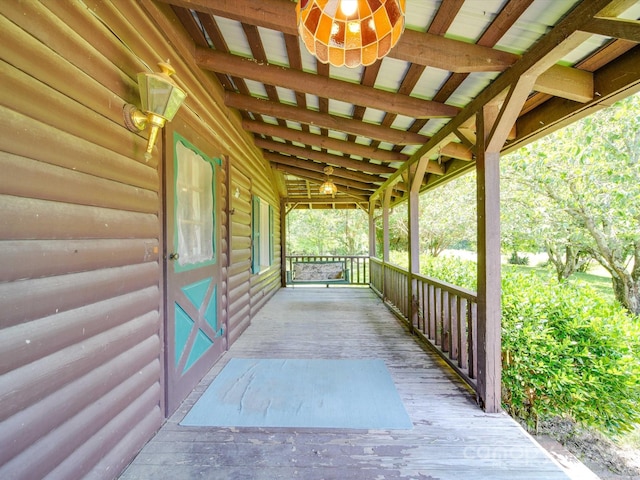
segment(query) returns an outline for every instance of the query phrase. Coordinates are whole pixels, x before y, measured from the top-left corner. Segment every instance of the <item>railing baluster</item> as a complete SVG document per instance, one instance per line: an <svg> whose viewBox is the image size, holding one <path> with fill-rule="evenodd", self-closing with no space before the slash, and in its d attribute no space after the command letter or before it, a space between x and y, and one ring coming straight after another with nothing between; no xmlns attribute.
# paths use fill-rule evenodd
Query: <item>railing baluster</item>
<svg viewBox="0 0 640 480"><path fill-rule="evenodd" d="M458 307L459 309L459 297L453 293L449 295L449 317L450 315L449 324L450 331L449 352L450 359L457 361L459 354L459 326L458 322L459 314Z"/></svg>
<svg viewBox="0 0 640 480"><path fill-rule="evenodd" d="M369 269L370 283L381 295L385 302L410 325L414 321L409 318L413 299L408 296L410 278L415 278L416 282L415 299L418 311L418 318L415 332L434 347L437 352L459 373L472 388L476 389L477 363L477 293L432 278L419 275L410 275L408 271L375 258L370 258L365 267Z"/></svg>

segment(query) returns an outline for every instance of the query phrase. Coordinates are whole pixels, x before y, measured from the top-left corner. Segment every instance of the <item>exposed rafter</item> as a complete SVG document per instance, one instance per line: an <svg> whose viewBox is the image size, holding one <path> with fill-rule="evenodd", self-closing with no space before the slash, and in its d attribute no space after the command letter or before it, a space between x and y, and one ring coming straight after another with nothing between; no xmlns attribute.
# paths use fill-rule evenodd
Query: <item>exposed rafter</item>
<svg viewBox="0 0 640 480"><path fill-rule="evenodd" d="M269 64L204 48L197 48L195 53L196 61L200 67L218 73L239 75L248 79L262 82L266 85L277 86L315 95L322 97L327 97L365 107L369 107L417 118L429 118L452 117L459 112L458 108L445 104L379 90L374 88Z"/></svg>
<svg viewBox="0 0 640 480"><path fill-rule="evenodd" d="M350 119L299 108L295 106L280 103L227 92L225 96L225 104L230 107L249 112L271 116L278 119L287 119L291 121L322 127L340 132L345 132L399 145L420 145L427 141L428 137L418 134L358 121Z"/></svg>
<svg viewBox="0 0 640 480"><path fill-rule="evenodd" d="M290 0L158 0L169 5L193 42L190 52L203 71L218 78L225 91L224 104L238 111L241 123L272 168L281 196L288 198L304 197L310 202L297 204L299 208L318 208L323 200L331 208L345 208L381 199L384 191L393 205L407 197L410 185L414 192L435 187L475 168L476 112L495 110L496 117L486 143L489 149L509 151L617 99L640 90L640 21L628 17L640 0L583 0L542 5L541 0L507 0L479 16L473 0L450 0L434 5L408 0L408 26L399 43L385 59L363 69L335 69L311 59L297 36L294 2ZM335 198L319 198L316 184L324 180L323 165L336 167L335 181L343 182ZM509 36L523 29L531 33L546 31L550 24L553 28L522 48L526 35L513 44ZM463 20L479 35L465 40L458 33ZM547 21L536 23L543 12ZM430 19L416 27L421 17ZM604 37L613 37L602 45Z"/></svg>
<svg viewBox="0 0 640 480"><path fill-rule="evenodd" d="M518 56L507 52L496 50L435 35L406 30L389 56L412 63L417 63L455 72L480 72L503 71L517 61ZM262 0L258 2L247 0L217 0L213 2L206 0L162 0L174 5L224 17L293 35L297 35L295 11L290 0Z"/></svg>

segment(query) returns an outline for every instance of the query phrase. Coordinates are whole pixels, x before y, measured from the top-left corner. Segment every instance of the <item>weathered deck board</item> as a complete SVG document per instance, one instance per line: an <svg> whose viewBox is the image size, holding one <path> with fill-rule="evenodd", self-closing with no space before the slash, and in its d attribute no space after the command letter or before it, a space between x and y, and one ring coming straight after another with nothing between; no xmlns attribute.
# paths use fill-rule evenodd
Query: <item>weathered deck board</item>
<svg viewBox="0 0 640 480"><path fill-rule="evenodd" d="M326 288L282 289L262 310L252 324L122 475L123 480L149 479L305 479L568 479L547 454L506 414L485 414L476 406L473 396L440 360L417 343L368 288ZM380 358L385 361L414 425L411 431L376 431L323 429L249 429L180 427L178 423L224 365L233 357L251 358Z"/></svg>

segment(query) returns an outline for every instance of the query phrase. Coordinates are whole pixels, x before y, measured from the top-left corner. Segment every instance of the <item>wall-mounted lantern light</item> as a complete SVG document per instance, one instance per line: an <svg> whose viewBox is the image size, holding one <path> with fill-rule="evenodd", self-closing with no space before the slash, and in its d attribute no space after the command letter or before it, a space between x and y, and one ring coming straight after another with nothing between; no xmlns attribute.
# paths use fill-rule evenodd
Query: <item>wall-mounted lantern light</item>
<svg viewBox="0 0 640 480"><path fill-rule="evenodd" d="M138 73L137 78L140 91L141 109L127 103L124 108L124 114L125 124L129 130L136 132L143 130L149 125L151 126L144 160L149 161L153 147L156 141L159 129L163 127L167 121L171 121L174 117L187 95L170 77L175 71L169 63L162 62L158 64L162 71L158 73Z"/></svg>

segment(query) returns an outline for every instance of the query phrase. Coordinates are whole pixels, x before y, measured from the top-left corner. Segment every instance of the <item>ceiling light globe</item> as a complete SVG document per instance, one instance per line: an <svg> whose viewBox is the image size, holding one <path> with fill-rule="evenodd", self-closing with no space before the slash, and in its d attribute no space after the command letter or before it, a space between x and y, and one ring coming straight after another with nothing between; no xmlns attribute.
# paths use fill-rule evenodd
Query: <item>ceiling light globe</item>
<svg viewBox="0 0 640 480"><path fill-rule="evenodd" d="M384 57L395 46L404 30L405 22L406 0L299 0L296 7L299 35L308 51L320 61L338 67L344 66L351 67L367 66Z"/></svg>

